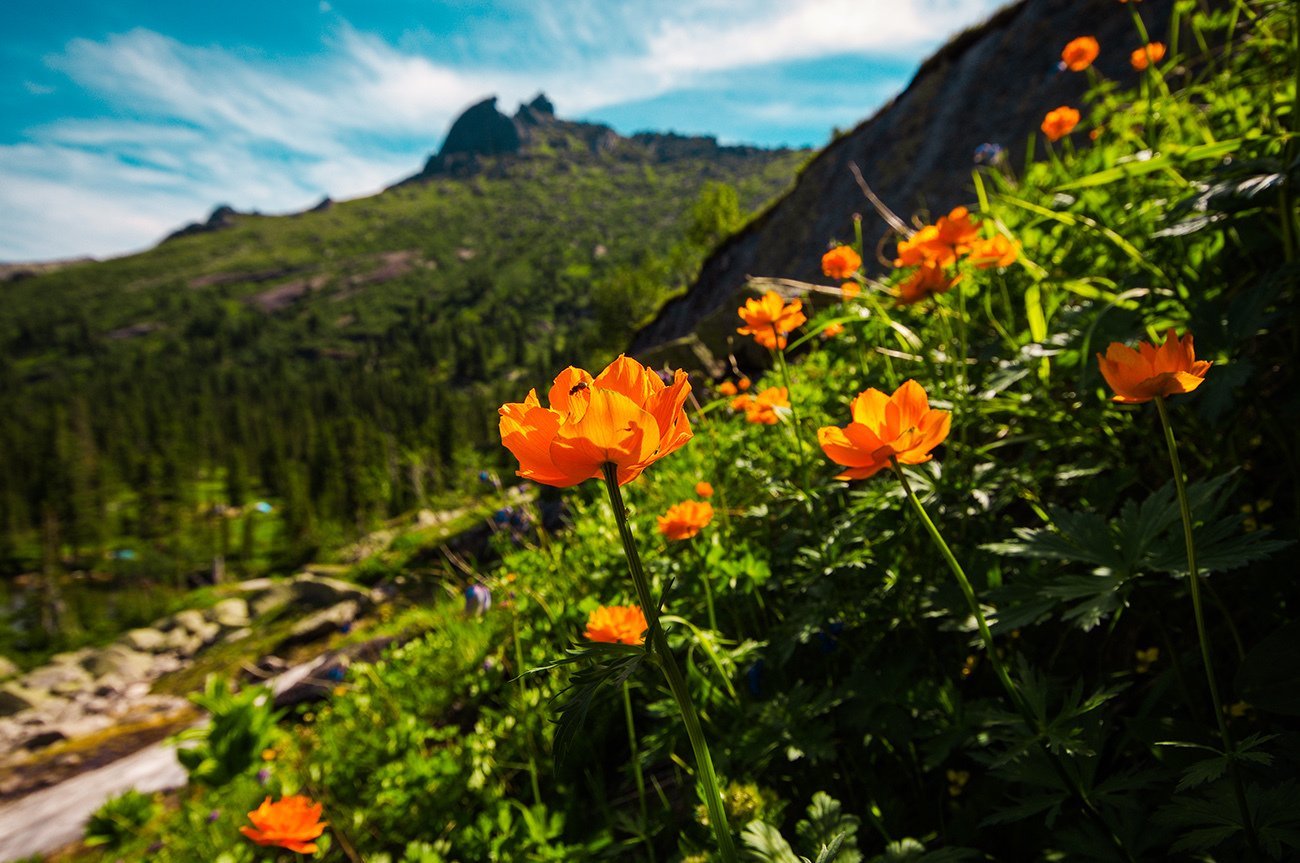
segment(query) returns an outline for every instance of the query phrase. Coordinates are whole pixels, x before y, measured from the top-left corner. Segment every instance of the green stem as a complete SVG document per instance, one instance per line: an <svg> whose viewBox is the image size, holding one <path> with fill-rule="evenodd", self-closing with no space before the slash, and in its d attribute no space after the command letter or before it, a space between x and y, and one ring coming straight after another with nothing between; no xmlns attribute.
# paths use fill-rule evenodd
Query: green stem
<svg viewBox="0 0 1300 863"><path fill-rule="evenodd" d="M667 640L659 623L659 614L632 535L617 478L617 467L612 463L606 463L603 468L605 482L638 599L647 620L651 651L658 656L658 662L681 714L694 755L709 817L717 842L722 863L737 863L738 859L722 803L722 797L703 729L686 684L668 647Z"/></svg>
<svg viewBox="0 0 1300 863"><path fill-rule="evenodd" d="M521 642L519 638L517 613L512 607L511 614L512 638L514 645L516 668L521 696L521 706L527 709L525 666ZM528 752L528 763L531 788L534 805L541 805L541 796L538 770L532 731L529 724L526 733L526 741Z"/></svg>
<svg viewBox="0 0 1300 863"><path fill-rule="evenodd" d="M777 348L775 352L783 384L786 390L790 404L792 433L805 495L811 486L810 479L804 455L801 436L801 429L797 411L792 393L791 382L787 363L784 348ZM779 346L782 336L773 327Z"/></svg>
<svg viewBox="0 0 1300 863"><path fill-rule="evenodd" d="M1133 860L1122 841L1105 820L1081 783L1043 741L1046 729L1023 697L998 653L987 621L971 583L957 559L915 494L895 456L890 456L890 463L904 490L909 502L954 575L976 621L987 656L1001 685L1035 737L1039 747L1065 786L1082 804L1085 813L1094 820L1125 860Z"/></svg>
<svg viewBox="0 0 1300 863"><path fill-rule="evenodd" d="M654 847L649 835L649 820L646 790L637 737L628 681L623 681L622 692L626 726L635 783L638 795L642 834L651 863L655 861Z"/></svg>
<svg viewBox="0 0 1300 863"><path fill-rule="evenodd" d="M1200 650L1219 734L1228 763L1230 776L1242 820L1242 826L1253 854L1259 856L1259 846L1236 759L1236 751L1225 717L1212 660L1200 591L1199 574L1194 543L1192 515L1175 438L1166 403L1162 396L1155 396L1155 402L1163 429L1180 508L1188 563L1188 580Z"/></svg>
<svg viewBox="0 0 1300 863"><path fill-rule="evenodd" d="M711 631L718 632L713 592L711 582L711 575L706 551L692 539L687 541L691 543L699 559L701 576L704 585L707 613Z"/></svg>

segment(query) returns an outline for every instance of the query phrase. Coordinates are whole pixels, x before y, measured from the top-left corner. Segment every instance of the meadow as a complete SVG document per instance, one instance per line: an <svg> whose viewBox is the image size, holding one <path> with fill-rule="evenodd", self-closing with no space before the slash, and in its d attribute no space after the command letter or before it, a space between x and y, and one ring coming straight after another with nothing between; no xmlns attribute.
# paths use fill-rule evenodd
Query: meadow
<svg viewBox="0 0 1300 863"><path fill-rule="evenodd" d="M241 862L299 859L404 863L603 860L801 862L1009 860L1285 860L1300 854L1296 585L1297 349L1296 90L1300 35L1294 3L1176 3L1168 44L1151 42L1140 2L1112 4L1134 23L1129 43L1099 45L1085 33L1060 33L1063 71L1092 81L1084 103L1046 106L1025 163L1013 165L995 141L974 154L969 205L933 215L875 210L896 232L881 248L862 248L860 235L828 238L822 284L756 291L737 308L735 340L758 342L771 362L714 380L609 354L583 371L556 348L546 373L518 380L496 416L510 468L485 476L540 485L537 501L496 519L494 554L467 565L435 601L402 613L418 632L376 662L350 666L327 703L277 718L255 686L234 694L215 681L201 698L214 721L190 743L191 785L165 798L128 794L100 810L76 859ZM1099 51L1129 54L1140 82L1123 88L1091 67ZM368 565L367 581L403 575L401 556ZM564 524L548 531L540 510L560 505Z"/></svg>

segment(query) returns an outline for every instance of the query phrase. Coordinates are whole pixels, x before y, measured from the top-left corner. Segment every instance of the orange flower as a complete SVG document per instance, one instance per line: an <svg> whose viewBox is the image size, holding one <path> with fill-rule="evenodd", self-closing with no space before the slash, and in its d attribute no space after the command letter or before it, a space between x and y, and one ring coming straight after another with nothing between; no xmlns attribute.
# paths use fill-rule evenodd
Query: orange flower
<svg viewBox="0 0 1300 863"><path fill-rule="evenodd" d="M1047 113L1040 127L1049 140L1054 142L1069 134L1079 122L1080 114L1078 110L1067 106L1061 106Z"/></svg>
<svg viewBox="0 0 1300 863"><path fill-rule="evenodd" d="M898 286L897 305L912 305L929 297L948 292L959 281L960 277L949 277L941 266L931 263L924 263Z"/></svg>
<svg viewBox="0 0 1300 863"><path fill-rule="evenodd" d="M846 301L854 299L861 293L861 286L855 281L846 281L841 286L841 298Z"/></svg>
<svg viewBox="0 0 1300 863"><path fill-rule="evenodd" d="M735 396L738 391L736 385L729 381L724 381L718 388L719 393L724 396Z"/></svg>
<svg viewBox="0 0 1300 863"><path fill-rule="evenodd" d="M1061 55L1063 64L1070 70L1077 72L1087 69L1099 55L1099 42L1091 36L1083 36L1072 40L1064 48Z"/></svg>
<svg viewBox="0 0 1300 863"><path fill-rule="evenodd" d="M737 383L739 390L743 392L750 389L752 382L748 377L741 377Z"/></svg>
<svg viewBox="0 0 1300 863"><path fill-rule="evenodd" d="M918 230L910 237L899 241L897 245L897 253L894 262L894 267L913 266L932 259L943 253L942 245L938 239L938 230L936 226L928 225Z"/></svg>
<svg viewBox="0 0 1300 863"><path fill-rule="evenodd" d="M1192 336L1189 332L1180 340L1172 327L1167 331L1164 343L1159 347L1146 342L1139 343L1136 350L1116 342L1110 344L1105 355L1097 354L1101 373L1115 393L1113 401L1129 404L1144 403L1158 396L1162 397L1191 392L1201 385L1211 362L1196 360Z"/></svg>
<svg viewBox="0 0 1300 863"><path fill-rule="evenodd" d="M790 408L787 387L770 387L752 399L745 408L747 421L751 423L773 425L779 421L780 415L776 408Z"/></svg>
<svg viewBox="0 0 1300 863"><path fill-rule="evenodd" d="M968 249L970 244L978 238L979 224L971 220L969 210L965 207L959 206L950 211L948 215L939 218L935 225L939 241L953 250L954 256L963 255Z"/></svg>
<svg viewBox="0 0 1300 863"><path fill-rule="evenodd" d="M852 247L841 245L833 248L824 254L822 258L822 267L824 274L831 278L842 281L853 276L861 266L862 262L860 257Z"/></svg>
<svg viewBox="0 0 1300 863"><path fill-rule="evenodd" d="M843 333L844 329L843 323L835 322L824 327L820 334L822 339L828 340Z"/></svg>
<svg viewBox="0 0 1300 863"><path fill-rule="evenodd" d="M658 531L670 540L684 540L695 536L712 521L714 511L711 503L687 500L670 506L665 515L657 517Z"/></svg>
<svg viewBox="0 0 1300 863"><path fill-rule="evenodd" d="M889 465L891 455L901 464L920 464L931 459L930 452L947 438L950 426L950 412L930 409L924 389L915 380L907 380L890 397L873 388L861 392L851 404L852 421L845 427L828 426L818 429L818 440L825 454L834 462L849 469L835 478L844 480L868 478Z"/></svg>
<svg viewBox="0 0 1300 863"><path fill-rule="evenodd" d="M240 826L240 832L258 845L281 847L296 853L309 854L315 853L319 848L314 841L323 833L326 823L321 821L322 806L301 795L288 795L273 804L269 795L258 808L248 813L248 817L254 826Z"/></svg>
<svg viewBox="0 0 1300 863"><path fill-rule="evenodd" d="M697 483L694 490L697 496L707 499L712 497L714 493L714 489L711 484L706 481L702 481Z"/></svg>
<svg viewBox="0 0 1300 863"><path fill-rule="evenodd" d="M1164 44L1159 42L1153 42L1133 51L1130 56L1130 63L1135 70L1142 71L1148 68L1150 64L1159 62L1165 56L1166 48Z"/></svg>
<svg viewBox="0 0 1300 863"><path fill-rule="evenodd" d="M793 300L788 305L776 291L768 291L763 297L748 299L738 312L747 325L736 330L741 335L752 335L757 343L764 347L783 350L787 343L786 335L806 321L806 317L801 311L802 304L800 300Z"/></svg>
<svg viewBox="0 0 1300 863"><path fill-rule="evenodd" d="M747 411L754 401L754 397L747 394L742 394L731 400L728 407L733 411Z"/></svg>
<svg viewBox="0 0 1300 863"><path fill-rule="evenodd" d="M618 643L634 645L644 644L644 633L649 628L643 612L639 606L600 606L590 612L584 635L588 640L604 643Z"/></svg>
<svg viewBox="0 0 1300 863"><path fill-rule="evenodd" d="M984 269L995 267L1004 267L1014 263L1018 256L1018 244L1009 240L1000 233L989 239L976 241L973 245L970 254L970 263L977 268Z"/></svg>
<svg viewBox="0 0 1300 863"><path fill-rule="evenodd" d="M601 475L604 463L616 464L619 485L632 481L652 463L684 445L693 435L683 406L691 387L686 373L678 370L670 387L654 371L622 355L594 378L583 369L569 367L558 375L549 392L549 409L541 406L535 389L530 391L524 403L508 403L499 408L501 440L520 462L519 476L547 485L567 487Z"/></svg>

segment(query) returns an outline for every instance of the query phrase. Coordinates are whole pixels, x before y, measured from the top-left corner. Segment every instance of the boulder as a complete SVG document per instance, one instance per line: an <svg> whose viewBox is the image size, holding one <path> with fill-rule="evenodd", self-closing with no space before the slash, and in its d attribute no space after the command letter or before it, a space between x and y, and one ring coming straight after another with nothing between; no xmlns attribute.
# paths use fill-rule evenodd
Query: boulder
<svg viewBox="0 0 1300 863"><path fill-rule="evenodd" d="M332 607L349 600L355 602L360 608L370 604L368 591L354 584L340 580L307 574L300 574L293 579L294 598L302 606L316 609Z"/></svg>
<svg viewBox="0 0 1300 863"><path fill-rule="evenodd" d="M50 700L47 694L37 691L30 690L15 683L0 685L0 717L11 716L21 712L41 706Z"/></svg>
<svg viewBox="0 0 1300 863"><path fill-rule="evenodd" d="M295 592L293 584L289 582L275 582L268 579L258 579L251 582L246 582L240 587L248 593L247 603L253 616L260 617L284 607L294 600ZM247 587L255 584L255 587Z"/></svg>
<svg viewBox="0 0 1300 863"><path fill-rule="evenodd" d="M22 742L21 746L28 751L33 752L47 747L55 743L68 739L62 731L55 729L44 730L29 737Z"/></svg>
<svg viewBox="0 0 1300 863"><path fill-rule="evenodd" d="M116 675L126 680L138 680L148 677L153 667L152 657L121 644L114 644L87 657L83 662L83 667L97 678L110 674Z"/></svg>
<svg viewBox="0 0 1300 863"><path fill-rule="evenodd" d="M360 604L354 600L347 600L308 616L295 623L290 632L277 646L278 650L321 640L338 631L343 626L354 621L360 612Z"/></svg>
<svg viewBox="0 0 1300 863"><path fill-rule="evenodd" d="M177 626L166 634L166 649L184 657L194 656L203 646L203 639L199 636L193 634L183 627Z"/></svg>
<svg viewBox="0 0 1300 863"><path fill-rule="evenodd" d="M243 598L234 597L218 602L209 613L210 619L225 629L239 629L249 625L249 605Z"/></svg>
<svg viewBox="0 0 1300 863"><path fill-rule="evenodd" d="M194 634L199 634L201 630L207 626L208 622L201 611L193 609L188 609L177 613L172 617L175 624L184 628Z"/></svg>
<svg viewBox="0 0 1300 863"><path fill-rule="evenodd" d="M51 663L29 672L22 680L23 686L29 689L56 692L78 691L85 688L92 682L92 678L81 666L67 663Z"/></svg>
<svg viewBox="0 0 1300 863"><path fill-rule="evenodd" d="M167 649L167 635L156 629L140 628L129 631L121 640L125 645L134 650L150 653L157 653Z"/></svg>

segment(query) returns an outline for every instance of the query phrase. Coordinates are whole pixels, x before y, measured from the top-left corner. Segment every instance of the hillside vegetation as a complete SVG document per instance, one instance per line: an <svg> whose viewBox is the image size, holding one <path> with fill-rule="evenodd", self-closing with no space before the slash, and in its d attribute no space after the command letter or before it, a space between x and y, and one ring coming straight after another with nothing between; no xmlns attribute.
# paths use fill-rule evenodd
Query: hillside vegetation
<svg viewBox="0 0 1300 863"><path fill-rule="evenodd" d="M206 745L225 781L195 783L173 799L123 798L101 812L86 859L256 861L290 849L331 861L706 861L743 859L768 863L993 860L1285 860L1300 854L1294 553L1297 528L1296 256L1300 247L1294 196L1297 24L1292 3L1175 6L1171 43L1150 50L1142 5L1113 3L1108 12L1132 23L1122 40L1072 46L1064 55L1091 86L1086 103L1040 106L1045 123L1023 165L984 149L967 204L923 227L899 218L884 277L868 278L853 236L824 260L828 283L767 301L778 331L735 318L772 346L770 370L751 381L694 382L694 402L665 402L661 386L625 361L594 381L568 370L538 404L523 404L530 380L511 381L504 430L526 473L563 487L570 526L555 534L524 525L497 533L500 561L463 571L468 602L444 601L426 612L427 634L345 674L329 703L269 728L250 693L218 706ZM1143 65L1136 87L1119 87L1090 67L1096 51ZM582 480L589 458L607 459L625 486ZM580 355L551 341L552 375ZM1123 347L1147 343L1147 372ZM649 648L640 643L635 605L647 616ZM611 406L594 419L577 405ZM638 419L600 424L619 411Z"/></svg>
<svg viewBox="0 0 1300 863"><path fill-rule="evenodd" d="M177 582L204 572L218 553L242 573L294 565L393 514L458 499L482 469L505 462L495 444L494 409L524 381L542 382L561 361L594 359L618 348L663 298L689 281L707 249L788 184L805 153L720 147L710 139L645 134L623 140L605 127L556 120L548 114L532 119L538 132L520 152L491 155L460 152L453 172L427 172L381 194L283 218L219 212L212 221L223 229L179 235L140 255L72 266L0 285L6 308L0 324L0 482L0 574L39 571L58 581L66 570L116 573L121 586ZM57 590L23 606L29 618L16 649L67 645L59 631L99 625L62 601L61 625L40 627L38 612ZM160 612L153 606L131 614L141 623Z"/></svg>

